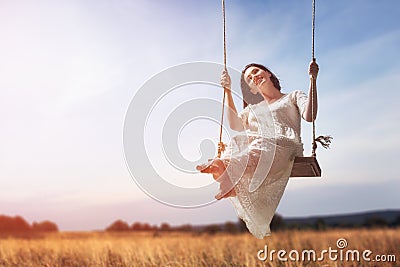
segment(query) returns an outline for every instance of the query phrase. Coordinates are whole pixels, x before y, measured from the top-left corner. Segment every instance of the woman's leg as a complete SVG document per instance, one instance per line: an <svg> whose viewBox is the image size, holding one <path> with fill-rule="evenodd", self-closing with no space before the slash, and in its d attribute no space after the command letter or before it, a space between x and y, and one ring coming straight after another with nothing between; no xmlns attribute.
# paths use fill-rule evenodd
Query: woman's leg
<svg viewBox="0 0 400 267"><path fill-rule="evenodd" d="M228 175L225 171L226 171L226 167L224 162L221 159L217 158L215 159L210 161L206 164L201 165L197 166L197 170L198 170L203 173L208 173L212 174L214 179L218 182L220 183L220 192L214 197L219 200L223 198L231 197L236 195L233 184L232 183Z"/></svg>

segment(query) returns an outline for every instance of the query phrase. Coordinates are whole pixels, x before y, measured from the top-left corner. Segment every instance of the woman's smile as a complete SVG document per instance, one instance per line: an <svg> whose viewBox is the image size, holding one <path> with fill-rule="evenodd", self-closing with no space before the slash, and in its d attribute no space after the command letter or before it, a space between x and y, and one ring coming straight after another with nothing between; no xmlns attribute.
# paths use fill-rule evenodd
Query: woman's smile
<svg viewBox="0 0 400 267"><path fill-rule="evenodd" d="M258 86L263 82L265 81L263 77L261 76L255 76L254 79L254 83L257 87Z"/></svg>

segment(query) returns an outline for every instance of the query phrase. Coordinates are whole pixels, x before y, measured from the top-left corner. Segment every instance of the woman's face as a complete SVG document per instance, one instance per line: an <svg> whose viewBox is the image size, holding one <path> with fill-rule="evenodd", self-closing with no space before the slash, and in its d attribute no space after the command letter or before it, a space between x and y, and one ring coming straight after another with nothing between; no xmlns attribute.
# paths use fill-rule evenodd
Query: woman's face
<svg viewBox="0 0 400 267"><path fill-rule="evenodd" d="M270 82L270 80L271 74L268 72L264 70L254 66L247 68L244 74L244 79L246 83L247 83L249 87L251 92L254 94L256 94L261 91L261 89L266 83Z"/></svg>

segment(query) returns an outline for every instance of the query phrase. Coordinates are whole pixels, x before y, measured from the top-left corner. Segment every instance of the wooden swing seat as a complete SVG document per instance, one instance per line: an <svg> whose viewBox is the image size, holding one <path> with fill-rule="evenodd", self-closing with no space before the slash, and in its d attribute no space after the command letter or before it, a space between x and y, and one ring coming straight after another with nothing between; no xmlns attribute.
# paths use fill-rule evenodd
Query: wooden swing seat
<svg viewBox="0 0 400 267"><path fill-rule="evenodd" d="M294 163L290 177L321 177L321 169L316 158L317 157L312 156L310 157L296 157L294 161Z"/></svg>

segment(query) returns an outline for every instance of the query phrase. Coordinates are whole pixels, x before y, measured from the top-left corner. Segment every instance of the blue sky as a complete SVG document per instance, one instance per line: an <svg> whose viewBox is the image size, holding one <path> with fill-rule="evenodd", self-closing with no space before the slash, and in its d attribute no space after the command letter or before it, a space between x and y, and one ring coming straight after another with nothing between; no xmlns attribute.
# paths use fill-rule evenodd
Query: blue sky
<svg viewBox="0 0 400 267"><path fill-rule="evenodd" d="M106 1L44 1L0 1L0 74L0 124L0 214L21 215L30 220L54 220L63 230L82 230L103 228L116 219L154 223L167 222L173 224L236 221L236 216L229 202L223 201L198 209L179 209L166 206L150 198L133 182L124 160L122 139L125 114L134 95L146 81L167 68L183 63L199 61L222 63L222 25L220 1L146 1L142 0ZM284 216L302 216L400 208L398 159L400 148L399 133L400 66L399 59L400 29L398 21L400 2L396 0L374 1L341 1L317 1L316 56L321 69L318 82L320 108L317 123L317 133L333 135L334 139L330 150L318 150L318 158L323 170L323 179L291 179L277 211ZM239 70L249 62L260 62L270 67L280 77L284 92L298 89L306 91L308 86L307 68L311 55L311 1L252 1L226 0L228 55L228 66ZM177 99L167 98L166 106L208 94L214 99L219 99L221 91L216 87L183 94ZM198 149L197 133L204 131L201 125L193 124L187 134L193 138L182 139L182 147ZM303 125L305 155L309 153L310 125ZM199 184L199 178L208 183L212 179L192 174L188 177ZM213 126L205 135L214 135Z"/></svg>

